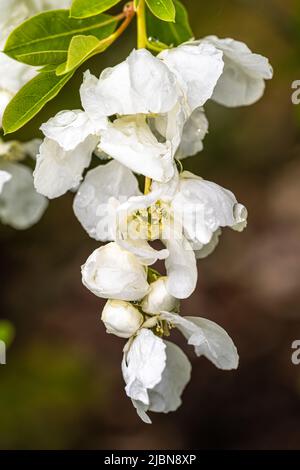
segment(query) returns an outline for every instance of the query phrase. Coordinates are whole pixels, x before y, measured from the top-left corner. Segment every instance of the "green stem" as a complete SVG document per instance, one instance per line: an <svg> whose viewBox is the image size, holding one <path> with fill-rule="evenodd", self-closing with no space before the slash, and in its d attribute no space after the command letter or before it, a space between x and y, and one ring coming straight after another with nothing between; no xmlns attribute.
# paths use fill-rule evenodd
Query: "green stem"
<svg viewBox="0 0 300 470"><path fill-rule="evenodd" d="M145 0L140 0L137 9L136 13L137 15L137 45L138 49L147 47L147 36L146 25L145 4Z"/></svg>
<svg viewBox="0 0 300 470"><path fill-rule="evenodd" d="M143 48L147 48L148 44L147 32L146 27L145 2L145 0L140 0L136 11L137 17L137 48L139 49ZM152 181L149 177L145 177L144 190L144 194L148 194L150 192L151 188Z"/></svg>

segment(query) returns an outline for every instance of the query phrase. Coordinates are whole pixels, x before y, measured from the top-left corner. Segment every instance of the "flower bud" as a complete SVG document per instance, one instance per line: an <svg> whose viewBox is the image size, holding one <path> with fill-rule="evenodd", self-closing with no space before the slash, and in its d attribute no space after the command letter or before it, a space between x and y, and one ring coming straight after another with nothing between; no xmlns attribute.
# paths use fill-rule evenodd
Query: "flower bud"
<svg viewBox="0 0 300 470"><path fill-rule="evenodd" d="M150 288L148 293L143 300L141 305L144 312L150 314L156 314L163 311L171 312L178 309L179 305L179 300L174 297L168 293L166 286L167 277L162 277L150 284Z"/></svg>
<svg viewBox="0 0 300 470"><path fill-rule="evenodd" d="M108 300L103 310L101 318L106 328L107 333L115 335L122 338L129 338L135 334L141 326L144 320L142 314L134 306L127 302L118 300Z"/></svg>
<svg viewBox="0 0 300 470"><path fill-rule="evenodd" d="M99 297L130 301L138 300L144 297L149 289L149 285L147 281L147 275L145 267L135 255L123 249L117 243L112 242L94 251L87 260L84 266L82 266L82 282L89 290Z"/></svg>

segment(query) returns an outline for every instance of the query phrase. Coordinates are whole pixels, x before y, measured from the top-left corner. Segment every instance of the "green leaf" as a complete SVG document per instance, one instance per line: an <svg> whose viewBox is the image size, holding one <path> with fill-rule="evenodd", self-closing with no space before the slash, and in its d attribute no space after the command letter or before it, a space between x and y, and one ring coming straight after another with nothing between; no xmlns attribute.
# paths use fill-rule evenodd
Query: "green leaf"
<svg viewBox="0 0 300 470"><path fill-rule="evenodd" d="M182 43L189 40L193 37L193 33L190 26L188 16L186 9L182 3L178 0L173 0L175 6L176 12L175 23L171 22L165 22L163 23L160 21L148 11L147 14L147 29L149 37L151 37L170 46L177 46Z"/></svg>
<svg viewBox="0 0 300 470"><path fill-rule="evenodd" d="M8 38L5 47L4 52L11 57L19 61L30 65L37 66L52 64L59 64L67 60L67 56L69 45L73 37L79 35L92 35L100 40L107 37L113 33L117 24L117 20L113 17L109 15L99 15L86 19L79 19L69 18L69 10L54 10L41 13L29 19L23 23L12 32Z"/></svg>
<svg viewBox="0 0 300 470"><path fill-rule="evenodd" d="M72 76L74 72L71 72L61 77L56 76L55 72L42 72L26 84L14 97L10 102L5 110L3 117L3 127L6 134L11 133L16 131L26 124L30 120L42 109L45 104L55 97Z"/></svg>
<svg viewBox="0 0 300 470"><path fill-rule="evenodd" d="M9 321L5 320L1 320L0 323L0 340L4 342L7 348L10 345L13 340L15 334L15 330L13 325Z"/></svg>
<svg viewBox="0 0 300 470"><path fill-rule="evenodd" d="M170 21L174 22L175 20L175 13L176 13L174 4L172 0L146 0L146 2L149 8L154 15L161 20L166 21Z"/></svg>
<svg viewBox="0 0 300 470"><path fill-rule="evenodd" d="M74 18L85 18L89 17L94 16L105 11L109 9L113 6L120 2L120 0L73 0L70 11L70 16Z"/></svg>
<svg viewBox="0 0 300 470"><path fill-rule="evenodd" d="M46 73L56 71L57 65L58 64L50 64L45 66L40 69L39 70L40 73Z"/></svg>
<svg viewBox="0 0 300 470"><path fill-rule="evenodd" d="M101 47L101 42L94 36L88 36L80 35L78 36L74 36L71 41L69 47L67 61L64 63L59 65L56 70L56 75L62 75L75 69L91 56L97 49Z"/></svg>

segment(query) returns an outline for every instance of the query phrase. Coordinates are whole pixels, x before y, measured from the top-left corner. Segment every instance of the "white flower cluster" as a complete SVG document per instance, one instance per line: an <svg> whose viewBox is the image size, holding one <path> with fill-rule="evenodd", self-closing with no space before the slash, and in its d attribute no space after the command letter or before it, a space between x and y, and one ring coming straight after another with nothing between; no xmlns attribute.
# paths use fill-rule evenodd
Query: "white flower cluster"
<svg viewBox="0 0 300 470"><path fill-rule="evenodd" d="M33 182L32 171L29 167L19 162L27 157L35 158L40 142L39 138L26 143L22 143L15 141L3 142L0 138L0 222L19 230L28 228L39 221L48 205L47 199L42 195L36 192Z"/></svg>
<svg viewBox="0 0 300 470"><path fill-rule="evenodd" d="M99 79L86 71L80 93L83 110L63 111L41 126L45 138L40 148L34 175L35 189L49 198L55 198L72 189L77 191L74 201L74 212L87 233L97 240L108 243L93 252L82 268L82 283L98 297L108 299L101 317L108 332L127 339L122 365L126 393L131 399L140 417L146 422L151 422L146 411L167 412L177 409L181 402L181 395L190 378L191 366L186 356L178 347L164 339L174 327L178 328L199 356L203 355L220 369L235 369L238 364L238 355L232 340L222 328L209 320L197 317L183 317L179 315L179 300L189 297L196 287L197 277L196 259L209 255L216 247L223 226L240 231L246 226L247 212L230 191L186 171L179 171L178 160L200 152L208 126L203 107L208 100L212 99L226 106L240 106L252 104L262 96L266 79L272 78L272 70L266 58L251 52L242 42L210 36L202 40L187 43L173 49L165 50L155 57L145 49L134 50L124 62L103 71ZM88 171L81 183L84 170L89 167L93 153L101 159L112 159ZM140 192L138 182L133 172L152 180L144 194ZM149 266L159 260L165 260L166 276L161 276ZM158 239L164 246L159 248L151 244Z"/></svg>
<svg viewBox="0 0 300 470"><path fill-rule="evenodd" d="M31 169L18 161L24 160L27 155L35 159L40 142L36 139L26 143L14 141L3 142L0 138L0 222L11 226L16 229L26 229L40 220L48 204L47 199L35 191ZM45 10L68 7L71 0L0 0L1 11L0 26L0 46L2 50L10 32L30 16ZM1 129L4 110L9 102L22 86L35 76L37 72L35 68L17 61L0 52L0 68L2 72L0 76L0 127Z"/></svg>

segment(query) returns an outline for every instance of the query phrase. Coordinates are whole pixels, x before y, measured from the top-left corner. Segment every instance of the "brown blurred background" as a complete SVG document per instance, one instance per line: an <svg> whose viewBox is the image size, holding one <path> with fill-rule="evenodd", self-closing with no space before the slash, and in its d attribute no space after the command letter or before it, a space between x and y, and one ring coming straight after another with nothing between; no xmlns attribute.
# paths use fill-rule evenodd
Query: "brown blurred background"
<svg viewBox="0 0 300 470"><path fill-rule="evenodd" d="M1 284L0 307L1 317L11 320L17 334L8 352L7 365L0 367L0 448L19 449L197 449L300 449L300 366L291 364L292 342L300 337L300 108L291 103L291 83L300 77L300 1L278 0L186 0L195 37L212 34L243 40L253 50L269 57L275 72L274 79L268 83L264 98L255 106L229 110L211 103L207 107L210 129L202 154L184 161L185 167L232 190L249 209L249 226L242 235L225 229L218 249L207 259L199 262L199 280L197 289L191 298L182 303L182 314L206 316L224 326L236 342L240 355L240 367L237 372L220 372L203 358L197 359L179 336L174 334L174 340L183 346L193 364L192 380L185 391L182 408L169 415L152 414L153 426L141 423L124 391L120 368L123 340L106 334L99 318L104 303L81 285L80 266L98 244L87 236L72 213L72 193L53 201L40 223L26 232L20 232L1 226ZM68 88L31 123L14 137L26 140L34 136L41 123L59 110L80 107L78 92L83 70L79 70ZM124 59L135 43L132 29L106 53L86 65L95 73Z"/></svg>

